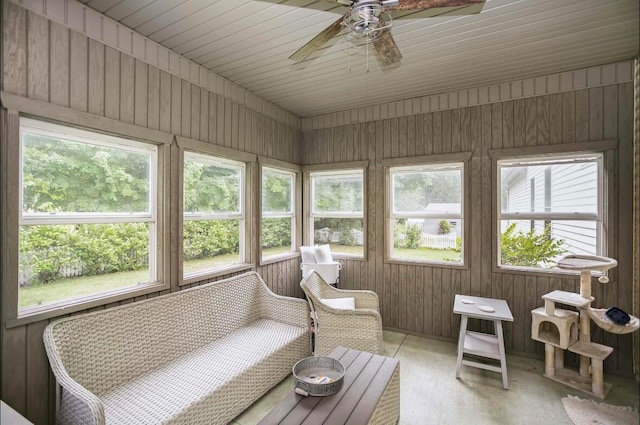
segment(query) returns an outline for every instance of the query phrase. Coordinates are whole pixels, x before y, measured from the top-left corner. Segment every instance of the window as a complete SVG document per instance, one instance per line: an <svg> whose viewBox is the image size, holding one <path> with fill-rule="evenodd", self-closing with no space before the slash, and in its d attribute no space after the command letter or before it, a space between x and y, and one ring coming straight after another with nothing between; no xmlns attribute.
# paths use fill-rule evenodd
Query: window
<svg viewBox="0 0 640 425"><path fill-rule="evenodd" d="M262 223L261 238L262 258L265 259L295 252L295 184L296 174L293 172L264 167L262 167Z"/></svg>
<svg viewBox="0 0 640 425"><path fill-rule="evenodd" d="M449 163L443 164L393 167L389 168L390 188L390 228L388 233L390 240L390 258L398 260L434 263L451 263L461 265L463 261L462 249L464 233L463 218L463 177L464 163Z"/></svg>
<svg viewBox="0 0 640 425"><path fill-rule="evenodd" d="M364 192L363 181L364 171L360 169L325 172L310 172L311 192L311 218L310 229L312 233L312 239L315 244L330 244L332 253L356 256L364 256L364 209L363 204Z"/></svg>
<svg viewBox="0 0 640 425"><path fill-rule="evenodd" d="M498 186L499 254L499 266L550 269L555 268L558 258L567 254L581 254L602 255L602 213L603 209L602 190L602 154L590 154L588 155L561 156L527 159L507 159L498 161Z"/></svg>
<svg viewBox="0 0 640 425"><path fill-rule="evenodd" d="M245 167L243 163L192 152L185 152L184 157L183 182L183 277L189 277L199 275L211 271L244 263L244 232L245 228L244 203L244 191Z"/></svg>
<svg viewBox="0 0 640 425"><path fill-rule="evenodd" d="M64 303L157 282L157 178L158 148L153 145L25 118L20 118L20 167L19 262L19 311L26 314Z"/></svg>

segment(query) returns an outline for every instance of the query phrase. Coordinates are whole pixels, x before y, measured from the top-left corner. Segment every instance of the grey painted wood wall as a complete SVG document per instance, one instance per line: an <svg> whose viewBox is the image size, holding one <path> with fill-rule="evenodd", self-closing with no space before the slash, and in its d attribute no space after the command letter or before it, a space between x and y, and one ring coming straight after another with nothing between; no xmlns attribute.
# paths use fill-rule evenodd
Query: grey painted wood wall
<svg viewBox="0 0 640 425"><path fill-rule="evenodd" d="M530 339L530 310L541 305L540 295L556 288L577 291L577 278L493 272L491 263L492 167L487 151L503 147L536 146L616 138L620 141L614 164L611 200L616 205L613 223L608 235L610 254L621 261L608 286L594 285L594 294L602 306L616 305L631 310L631 233L632 129L633 85L621 84L557 94L305 132L304 134L256 112L38 16L8 2L3 2L3 91L158 130L293 163L324 164L346 161L369 160L367 220L367 260L343 260L342 287L374 289L380 296L385 327L452 341L458 336L459 317L451 314L453 295L459 292L507 299L517 321L505 327L508 351L541 357L543 347ZM472 213L467 247L472 252L468 270L383 263L383 159L464 151L474 152L470 165ZM0 397L37 424L53 424L54 383L42 344L42 333L48 320L8 329L1 323L0 360L2 375ZM292 259L257 268L276 293L299 297L299 260ZM631 336L615 336L595 330L594 338L617 348L605 364L608 372L631 375ZM117 303L123 304L162 294L158 293Z"/></svg>
<svg viewBox="0 0 640 425"><path fill-rule="evenodd" d="M2 91L180 136L186 137L295 164L301 164L301 132L223 97L129 56L8 2L3 2ZM0 397L35 424L53 424L55 389L42 341L42 333L49 321L43 321L8 329L2 324L0 348L2 379ZM277 294L301 297L299 262L296 258L256 268ZM165 292L161 292L95 308L101 309L157 296ZM16 282L2 282L2 285L12 285ZM179 290L174 283L171 290Z"/></svg>
<svg viewBox="0 0 640 425"><path fill-rule="evenodd" d="M558 274L494 272L492 261L492 219L495 213L492 197L494 171L488 151L492 149L569 144L619 138L618 148L606 166L611 170L608 201L613 215L609 223L607 236L608 254L618 259L620 266L610 274L611 281L607 286L594 283L595 307L618 306L627 311L632 310L632 243L630 230L632 226L632 174L633 84L620 84L403 117L366 122L304 132L304 164L328 164L336 162L369 160L367 192L367 260L342 260L341 287L374 290L380 295L384 326L415 334L455 341L458 335L460 317L451 313L455 293L506 299L515 317L515 323L505 325L506 346L510 352L542 357L544 346L531 339L531 310L543 305L541 295L555 289L579 291L579 279ZM470 166L470 195L466 200L471 207L469 232L466 237L471 262L466 270L418 265L395 264L384 262L384 178L382 164L383 159L472 151ZM607 334L595 328L594 339L616 348L605 364L607 372L632 376L632 336ZM474 322L474 327L489 331L486 322Z"/></svg>

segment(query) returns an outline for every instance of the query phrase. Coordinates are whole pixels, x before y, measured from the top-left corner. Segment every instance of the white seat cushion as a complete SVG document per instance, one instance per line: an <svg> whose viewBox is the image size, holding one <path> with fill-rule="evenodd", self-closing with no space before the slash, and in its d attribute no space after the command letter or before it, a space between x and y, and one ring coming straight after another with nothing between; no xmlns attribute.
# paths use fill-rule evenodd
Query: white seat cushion
<svg viewBox="0 0 640 425"><path fill-rule="evenodd" d="M352 296L347 298L333 298L335 299L323 298L321 301L331 308L342 310L355 310L355 300Z"/></svg>
<svg viewBox="0 0 640 425"><path fill-rule="evenodd" d="M291 344L310 344L305 333L306 329L266 319L260 319L175 361L125 384L99 397L105 405L106 424L161 424L194 423L227 424L232 418L223 418L221 412L228 411L228 404L235 404L241 410L270 388L275 378L282 379L289 373L294 363L299 360L299 350L286 348ZM264 374L264 388L255 385L255 380L235 379L244 374Z"/></svg>

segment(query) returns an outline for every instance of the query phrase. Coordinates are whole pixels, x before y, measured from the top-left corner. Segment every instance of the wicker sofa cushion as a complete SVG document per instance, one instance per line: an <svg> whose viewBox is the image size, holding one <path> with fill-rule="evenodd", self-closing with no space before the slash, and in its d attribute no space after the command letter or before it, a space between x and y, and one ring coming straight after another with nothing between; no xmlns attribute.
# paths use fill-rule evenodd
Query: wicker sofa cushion
<svg viewBox="0 0 640 425"><path fill-rule="evenodd" d="M293 364L298 360L299 350L286 349L291 343L303 348L308 345L308 338L302 328L266 319L262 319L210 344L192 352L161 368L116 388L102 397L107 424L153 424L196 423L198 417L207 418L207 424L226 424L231 418L224 416L227 410L237 411L246 408L248 402L266 391L274 382L283 379L290 371ZM246 373L253 376L247 380L238 379Z"/></svg>

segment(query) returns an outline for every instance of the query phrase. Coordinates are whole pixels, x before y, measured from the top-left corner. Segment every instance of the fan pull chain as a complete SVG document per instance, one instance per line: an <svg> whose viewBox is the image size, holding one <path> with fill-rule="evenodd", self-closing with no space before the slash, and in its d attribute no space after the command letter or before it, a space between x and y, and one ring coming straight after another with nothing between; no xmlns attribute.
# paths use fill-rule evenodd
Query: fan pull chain
<svg viewBox="0 0 640 425"><path fill-rule="evenodd" d="M366 47L366 72L369 73L369 42L367 42Z"/></svg>
<svg viewBox="0 0 640 425"><path fill-rule="evenodd" d="M350 43L348 46L348 66L347 70L350 71L351 71L351 51L352 47Z"/></svg>

